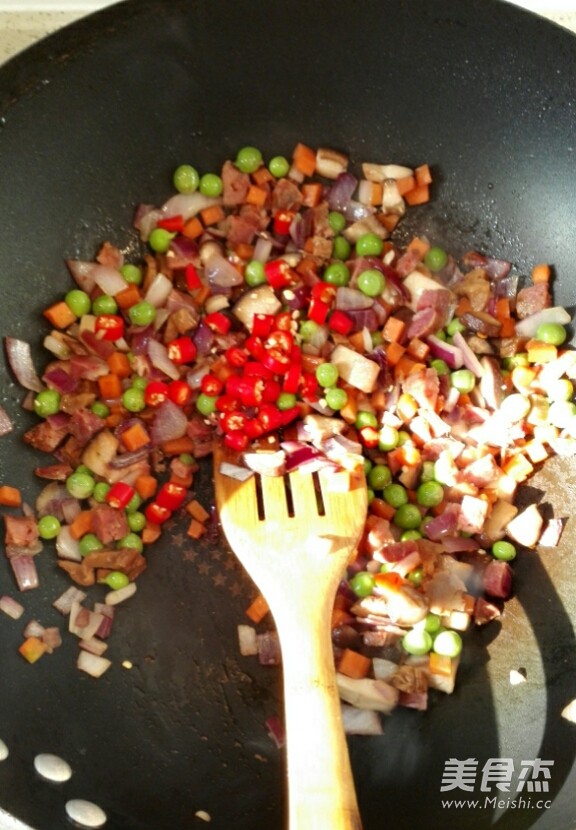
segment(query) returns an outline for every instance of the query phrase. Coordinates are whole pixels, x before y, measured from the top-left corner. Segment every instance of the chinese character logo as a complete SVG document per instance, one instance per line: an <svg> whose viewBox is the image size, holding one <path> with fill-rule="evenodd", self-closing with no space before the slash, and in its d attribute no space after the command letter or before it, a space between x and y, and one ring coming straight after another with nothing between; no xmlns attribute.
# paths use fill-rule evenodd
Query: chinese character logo
<svg viewBox="0 0 576 830"><path fill-rule="evenodd" d="M489 793L494 788L507 793L512 791L545 793L549 791L550 770L555 762L537 758L533 760L522 760L517 769L512 758L489 758L479 770L479 761L475 758L460 759L450 758L445 762L440 791L445 792L452 790L473 791L480 771L480 791ZM515 789L511 791L515 772L518 773Z"/></svg>

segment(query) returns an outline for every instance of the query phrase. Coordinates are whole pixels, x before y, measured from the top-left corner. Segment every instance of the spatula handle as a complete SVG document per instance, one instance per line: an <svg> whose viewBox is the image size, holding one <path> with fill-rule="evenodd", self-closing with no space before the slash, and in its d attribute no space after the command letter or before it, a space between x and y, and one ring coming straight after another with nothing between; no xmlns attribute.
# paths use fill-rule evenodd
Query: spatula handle
<svg viewBox="0 0 576 830"><path fill-rule="evenodd" d="M336 685L329 626L319 619L315 631L291 629L284 638L279 628L283 660L288 781L289 830L362 830L345 733L342 725L341 706Z"/></svg>

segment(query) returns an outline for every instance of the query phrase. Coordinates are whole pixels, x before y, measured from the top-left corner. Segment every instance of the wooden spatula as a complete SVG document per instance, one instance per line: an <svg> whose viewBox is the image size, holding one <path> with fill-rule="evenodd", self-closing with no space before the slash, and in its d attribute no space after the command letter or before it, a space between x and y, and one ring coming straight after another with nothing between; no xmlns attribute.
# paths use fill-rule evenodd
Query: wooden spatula
<svg viewBox="0 0 576 830"><path fill-rule="evenodd" d="M219 447L214 454L215 496L220 522L229 544L268 602L280 640L283 669L288 785L288 824L290 830L360 830L361 825L337 690L330 631L331 615L336 590L364 528L367 508L367 493L363 475L359 475L351 490L337 493L329 484L330 472L321 471L317 474L294 472L285 477L255 476L242 482L221 473L221 462L230 460L225 449Z"/></svg>

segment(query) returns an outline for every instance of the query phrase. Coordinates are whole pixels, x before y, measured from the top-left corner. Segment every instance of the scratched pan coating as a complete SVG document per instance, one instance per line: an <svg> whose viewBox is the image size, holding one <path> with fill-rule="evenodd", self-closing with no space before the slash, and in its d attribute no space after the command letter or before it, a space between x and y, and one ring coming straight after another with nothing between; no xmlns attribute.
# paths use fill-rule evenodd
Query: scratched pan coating
<svg viewBox="0 0 576 830"><path fill-rule="evenodd" d="M522 274L537 260L554 263L556 298L572 310L575 301L576 201L576 39L562 29L497 0L290 0L169 0L128 0L79 22L30 49L0 69L0 228L1 332L32 340L40 362L41 310L70 286L63 257L90 258L105 238L135 255L140 248L130 220L137 202L161 203L170 193L171 170L184 160L209 171L244 144L257 144L267 156L290 152L296 141L345 149L353 159L433 165L435 180L431 205L413 210L402 232L421 231L458 254L475 247L510 259ZM182 830L203 824L196 811L210 813L212 827L245 830L281 828L284 814L283 759L267 735L265 719L281 711L279 672L238 656L235 628L254 589L216 536L188 542L183 525L174 524L152 551L136 597L122 609L109 650L115 666L98 682L75 671L76 644L68 637L61 649L30 667L16 654L22 626L0 619L0 736L11 750L0 766L0 806L39 830L67 827L63 805L68 798L92 799L107 812L109 830ZM470 636L453 697L434 696L428 713L400 710L386 721L383 736L349 740L364 829L429 827L513 830L575 830L576 731L559 713L576 694L574 532L569 521L559 550L527 553L516 562L516 593L502 621ZM38 459L19 439L31 419L20 411L21 394L2 365L0 380L2 402L17 422L15 433L0 443L0 480L20 485L30 501L39 489L30 471ZM572 463L555 461L531 483L530 497L553 505L557 515L571 516L575 505ZM25 596L26 615L49 625L59 622L50 602L68 585L46 552L40 558L41 589ZM551 773L540 793L493 781L483 770L511 761L517 768L540 759ZM72 765L72 779L55 787L32 772L38 752L56 753ZM450 759L469 762L468 788L449 789ZM213 496L209 468L202 468L198 496L208 504ZM0 593L14 592L7 567L1 566ZM527 683L510 686L510 669L525 669ZM442 805L451 797L465 800L462 807Z"/></svg>

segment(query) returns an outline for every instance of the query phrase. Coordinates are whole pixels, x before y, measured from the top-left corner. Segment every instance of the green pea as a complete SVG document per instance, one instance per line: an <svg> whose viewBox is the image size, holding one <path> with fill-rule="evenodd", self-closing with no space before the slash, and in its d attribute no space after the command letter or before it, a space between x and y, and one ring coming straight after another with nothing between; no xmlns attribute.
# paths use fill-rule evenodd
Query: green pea
<svg viewBox="0 0 576 830"><path fill-rule="evenodd" d="M330 388L326 391L325 399L327 404L330 409L337 411L343 408L348 401L348 396L345 390L338 387Z"/></svg>
<svg viewBox="0 0 576 830"><path fill-rule="evenodd" d="M378 446L380 450L386 452L396 448L399 443L399 432L395 427L385 424L380 430L378 436Z"/></svg>
<svg viewBox="0 0 576 830"><path fill-rule="evenodd" d="M84 557L95 551L104 550L104 545L96 535L92 533L88 533L83 535L79 541L79 552Z"/></svg>
<svg viewBox="0 0 576 830"><path fill-rule="evenodd" d="M143 278L142 270L136 265L128 263L121 266L120 271L121 274L127 283L137 285L141 285Z"/></svg>
<svg viewBox="0 0 576 830"><path fill-rule="evenodd" d="M159 228L157 227L152 230L148 238L148 243L151 249L157 253L166 253L170 246L172 239L177 235L163 228Z"/></svg>
<svg viewBox="0 0 576 830"><path fill-rule="evenodd" d="M61 529L61 524L58 518L53 515L43 515L38 521L37 525L39 536L43 539L48 540L53 539L57 536Z"/></svg>
<svg viewBox="0 0 576 830"><path fill-rule="evenodd" d="M373 347L380 345L384 342L384 338L381 331L370 332L370 334Z"/></svg>
<svg viewBox="0 0 576 830"><path fill-rule="evenodd" d="M565 327L558 323L542 323L537 327L536 334L536 339L548 344L558 346L563 344L567 337L567 332Z"/></svg>
<svg viewBox="0 0 576 830"><path fill-rule="evenodd" d="M462 649L462 639L458 632L451 630L446 630L440 632L435 638L433 644L433 650L438 654L452 658L458 657Z"/></svg>
<svg viewBox="0 0 576 830"><path fill-rule="evenodd" d="M245 146L238 150L235 164L241 172L249 174L256 172L263 163L262 154L260 150L252 146Z"/></svg>
<svg viewBox="0 0 576 830"><path fill-rule="evenodd" d="M118 571L111 571L106 575L105 582L112 590L119 590L125 587L129 584L129 578L124 572Z"/></svg>
<svg viewBox="0 0 576 830"><path fill-rule="evenodd" d="M103 294L94 299L92 303L92 313L96 315L107 314L116 314L118 310L118 306L116 300L111 295Z"/></svg>
<svg viewBox="0 0 576 830"><path fill-rule="evenodd" d="M106 499L107 494L110 489L110 485L106 482L97 482L94 487L92 494L92 498L98 503L104 503Z"/></svg>
<svg viewBox="0 0 576 830"><path fill-rule="evenodd" d="M206 173L200 178L199 189L202 195L209 197L218 197L221 195L223 188L223 183L221 178L219 175L211 173Z"/></svg>
<svg viewBox="0 0 576 830"><path fill-rule="evenodd" d="M424 461L422 465L422 469L420 474L420 478L421 482L426 482L434 479L435 463L432 461Z"/></svg>
<svg viewBox="0 0 576 830"><path fill-rule="evenodd" d="M156 316L156 307L146 300L142 300L129 308L128 315L132 324L136 326L146 326L151 324L154 320Z"/></svg>
<svg viewBox="0 0 576 830"><path fill-rule="evenodd" d="M421 483L416 490L416 498L418 503L424 507L434 507L442 503L444 496L444 490L441 484L434 480L430 480Z"/></svg>
<svg viewBox="0 0 576 830"><path fill-rule="evenodd" d="M281 392L276 402L277 407L282 411L288 410L295 406L297 402L297 398L295 394L286 392Z"/></svg>
<svg viewBox="0 0 576 830"><path fill-rule="evenodd" d="M211 415L215 411L216 407L217 396L209 396L204 393L200 393L196 401L196 408L200 414L207 416Z"/></svg>
<svg viewBox="0 0 576 830"><path fill-rule="evenodd" d="M373 412L365 411L359 411L356 416L355 425L357 429L361 429L365 427L369 427L376 428L378 425L378 420L376 416Z"/></svg>
<svg viewBox="0 0 576 830"><path fill-rule="evenodd" d="M424 628L413 628L404 635L401 642L405 651L412 655L418 656L422 656L426 654L432 649L433 641L431 636Z"/></svg>
<svg viewBox="0 0 576 830"><path fill-rule="evenodd" d="M78 317L80 317L90 312L91 307L91 301L89 295L84 291L80 289L71 289L65 296L65 302L73 313Z"/></svg>
<svg viewBox="0 0 576 830"><path fill-rule="evenodd" d="M368 484L376 490L382 490L390 484L392 480L392 474L390 468L384 464L374 464L367 475Z"/></svg>
<svg viewBox="0 0 576 830"><path fill-rule="evenodd" d="M383 293L386 283L384 275L376 269L368 269L359 274L357 284L360 291L370 297L376 297Z"/></svg>
<svg viewBox="0 0 576 830"><path fill-rule="evenodd" d="M574 386L572 382L566 378L562 378L547 384L546 391L549 399L555 401L567 401L571 400L574 394Z"/></svg>
<svg viewBox="0 0 576 830"><path fill-rule="evenodd" d="M368 596L372 593L375 583L373 575L366 571L357 572L351 579L349 583L352 590L357 596L362 597Z"/></svg>
<svg viewBox="0 0 576 830"><path fill-rule="evenodd" d="M440 376L446 375L450 373L450 369L448 365L444 360L440 359L433 359L430 363L430 367L434 369Z"/></svg>
<svg viewBox="0 0 576 830"><path fill-rule="evenodd" d="M127 514L132 514L139 510L142 503L142 498L137 491L135 492L128 503L124 509Z"/></svg>
<svg viewBox="0 0 576 830"><path fill-rule="evenodd" d="M125 390L122 396L122 404L128 412L136 413L142 411L146 406L143 390L131 385Z"/></svg>
<svg viewBox="0 0 576 830"><path fill-rule="evenodd" d="M299 333L304 341L308 341L312 340L317 333L320 327L315 321L311 320L305 320L300 324L299 329Z"/></svg>
<svg viewBox="0 0 576 830"><path fill-rule="evenodd" d="M431 634L435 634L439 632L441 628L441 619L439 615L431 612L429 612L426 617L424 621L424 626L425 630Z"/></svg>
<svg viewBox="0 0 576 830"><path fill-rule="evenodd" d="M336 236L333 241L332 254L335 259L346 261L345 260L349 259L351 251L351 245L345 237L341 236Z"/></svg>
<svg viewBox="0 0 576 830"><path fill-rule="evenodd" d="M94 414L101 418L107 418L110 413L110 409L107 405L100 401L95 401L90 408L93 414Z"/></svg>
<svg viewBox="0 0 576 830"><path fill-rule="evenodd" d="M367 477L372 469L373 469L374 465L373 461L369 458L365 457L363 466L365 475Z"/></svg>
<svg viewBox="0 0 576 830"><path fill-rule="evenodd" d="M325 270L323 276L324 281L337 286L346 286L350 279L350 273L348 267L342 261L331 263Z"/></svg>
<svg viewBox="0 0 576 830"><path fill-rule="evenodd" d="M475 377L471 370L467 369L459 369L451 373L450 378L451 385L461 393L467 393L471 392L475 385L476 381Z"/></svg>
<svg viewBox="0 0 576 830"><path fill-rule="evenodd" d="M68 491L74 498L82 499L89 498L92 494L96 483L92 475L86 472L79 470L77 470L68 476L65 483Z"/></svg>
<svg viewBox="0 0 576 830"><path fill-rule="evenodd" d="M422 583L424 578L424 570L421 566L408 573L407 577L408 581L415 587L419 587ZM405 541L404 537L410 534L417 534L418 531L411 530L413 531L406 531L403 535L402 533L401 541ZM413 539L422 538L420 533L418 536L414 535L408 537L409 539Z"/></svg>
<svg viewBox="0 0 576 830"><path fill-rule="evenodd" d="M446 265L448 260L448 256L445 250L438 246L432 246L425 255L424 262L431 272L440 272Z"/></svg>
<svg viewBox="0 0 576 830"><path fill-rule="evenodd" d="M403 430L398 430L398 446L400 447L411 441L411 436L407 431Z"/></svg>
<svg viewBox="0 0 576 830"><path fill-rule="evenodd" d="M131 532L116 542L116 549L122 549L126 548L138 550L140 552L142 552L144 546L141 538L135 532Z"/></svg>
<svg viewBox="0 0 576 830"><path fill-rule="evenodd" d="M383 497L388 504L397 509L408 502L408 495L404 486L398 483L391 482L383 490Z"/></svg>
<svg viewBox="0 0 576 830"><path fill-rule="evenodd" d="M256 287L266 282L266 277L263 263L258 260L253 260L248 262L244 271L244 277L245 281L249 287Z"/></svg>
<svg viewBox="0 0 576 830"><path fill-rule="evenodd" d="M504 358L502 364L504 369L510 371L517 367L524 367L529 366L529 362L527 353L518 353L512 356Z"/></svg>
<svg viewBox="0 0 576 830"><path fill-rule="evenodd" d="M414 541L418 540L422 538L422 533L418 530L414 529L405 530L401 535L400 541Z"/></svg>
<svg viewBox="0 0 576 830"><path fill-rule="evenodd" d="M358 256L380 256L383 250L383 239L374 233L369 232L360 236L355 245L355 250Z"/></svg>
<svg viewBox="0 0 576 830"><path fill-rule="evenodd" d="M335 234L341 234L346 227L347 221L345 217L341 212L333 210L329 212L328 217L328 221L331 228Z"/></svg>
<svg viewBox="0 0 576 830"><path fill-rule="evenodd" d="M57 413L60 410L61 396L57 391L51 389L47 389L40 392L35 396L33 405L35 413L40 417L46 418Z"/></svg>
<svg viewBox="0 0 576 830"><path fill-rule="evenodd" d="M494 542L491 549L493 555L497 560L510 561L516 557L516 549L513 544L505 540L499 540Z"/></svg>
<svg viewBox="0 0 576 830"><path fill-rule="evenodd" d="M405 530L412 530L417 528L421 525L422 515L416 504L407 503L401 505L397 508L393 518L393 523L398 527Z"/></svg>
<svg viewBox="0 0 576 830"><path fill-rule="evenodd" d="M290 169L290 163L283 155L278 155L269 160L268 168L269 172L276 178L282 178L286 176Z"/></svg>
<svg viewBox="0 0 576 830"><path fill-rule="evenodd" d="M452 338L456 333L461 332L465 330L465 326L458 318L454 317L446 326L446 333Z"/></svg>
<svg viewBox="0 0 576 830"><path fill-rule="evenodd" d="M173 182L174 186L179 193L193 193L198 189L200 178L198 171L192 165L186 164L180 164L175 170L173 174Z"/></svg>
<svg viewBox="0 0 576 830"><path fill-rule="evenodd" d="M325 362L318 365L315 372L316 379L321 387L326 388L335 386L339 378L339 372L337 366L329 362Z"/></svg>
<svg viewBox="0 0 576 830"><path fill-rule="evenodd" d="M138 533L142 531L146 525L146 518L145 514L139 511L136 511L127 515L127 521L129 529L134 533Z"/></svg>

